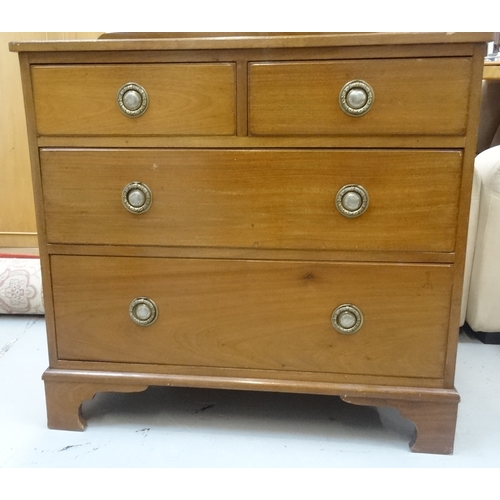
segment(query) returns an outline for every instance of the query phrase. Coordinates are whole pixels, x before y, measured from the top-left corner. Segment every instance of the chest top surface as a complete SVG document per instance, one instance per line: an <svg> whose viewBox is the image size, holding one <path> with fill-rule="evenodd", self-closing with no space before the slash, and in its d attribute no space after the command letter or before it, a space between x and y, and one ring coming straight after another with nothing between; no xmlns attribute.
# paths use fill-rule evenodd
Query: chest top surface
<svg viewBox="0 0 500 500"><path fill-rule="evenodd" d="M210 49L224 48L229 49L327 47L387 45L417 44L415 45L486 42L493 40L493 33L473 32L434 32L430 33L420 32L416 33L406 32L335 32L285 33L269 33L265 32L241 33L181 32L183 33L111 33L102 35L98 40L74 41L33 41L11 42L10 47L11 51L66 51L70 50L89 51L139 50Z"/></svg>

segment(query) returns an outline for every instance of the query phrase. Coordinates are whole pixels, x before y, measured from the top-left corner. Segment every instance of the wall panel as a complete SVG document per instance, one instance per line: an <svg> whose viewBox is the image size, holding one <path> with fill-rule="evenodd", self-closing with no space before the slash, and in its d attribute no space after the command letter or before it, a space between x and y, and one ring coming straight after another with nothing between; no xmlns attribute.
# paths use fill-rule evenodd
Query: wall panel
<svg viewBox="0 0 500 500"><path fill-rule="evenodd" d="M0 112L0 176L2 190L0 208L0 248L11 247L37 247L35 217L29 161L28 147L20 73L17 54L9 52L8 42L18 40L55 40L96 38L102 33L92 32L73 32L69 33L55 32L0 32L0 94L2 98L2 112Z"/></svg>

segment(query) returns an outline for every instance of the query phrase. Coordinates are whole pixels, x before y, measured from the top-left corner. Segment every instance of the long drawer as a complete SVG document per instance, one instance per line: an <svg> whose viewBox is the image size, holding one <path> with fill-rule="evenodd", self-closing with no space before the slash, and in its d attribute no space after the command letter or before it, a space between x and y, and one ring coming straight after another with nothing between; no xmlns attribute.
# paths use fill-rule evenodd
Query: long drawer
<svg viewBox="0 0 500 500"><path fill-rule="evenodd" d="M51 243L288 249L337 250L378 250L450 252L454 250L462 159L461 152L374 150L234 150L41 150L41 159L47 239ZM149 209L135 213L128 204L128 195L150 200ZM342 210L344 206L355 209L359 200L365 213ZM136 183L148 191L139 192Z"/></svg>
<svg viewBox="0 0 500 500"><path fill-rule="evenodd" d="M466 126L471 66L469 58L437 58L411 59L384 59L372 60L279 62L249 64L249 130L252 135L418 135L464 135ZM347 97L353 91L359 94L352 94L354 101L353 115L345 113L339 104L341 96ZM359 101L364 91L370 94L369 102Z"/></svg>
<svg viewBox="0 0 500 500"><path fill-rule="evenodd" d="M87 135L94 136L133 135L137 136L152 135L231 135L235 133L236 114L235 105L236 100L235 65L227 63L184 64L151 64L36 66L32 68L32 77L37 129L39 135ZM118 102L131 109L129 114L120 110Z"/></svg>
<svg viewBox="0 0 500 500"><path fill-rule="evenodd" d="M443 375L452 277L451 266L401 265L171 259L53 256L51 260L58 358L68 360L240 368L252 369L438 378ZM354 333L340 332L332 325L332 313L345 304L356 307L362 319L359 330ZM133 314L143 319L148 315L130 308L135 299L152 301L156 308L154 322L148 326L135 323Z"/></svg>

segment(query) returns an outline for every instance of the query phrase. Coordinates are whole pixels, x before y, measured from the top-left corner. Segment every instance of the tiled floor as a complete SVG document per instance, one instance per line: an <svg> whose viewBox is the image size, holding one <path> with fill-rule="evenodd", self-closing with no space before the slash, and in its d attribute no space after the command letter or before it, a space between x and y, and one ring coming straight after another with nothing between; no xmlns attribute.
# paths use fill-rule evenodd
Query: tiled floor
<svg viewBox="0 0 500 500"><path fill-rule="evenodd" d="M332 397L173 388L152 388L138 394L101 394L83 406L89 425L83 433L51 430L46 429L44 393L41 375L47 364L44 317L25 317L3 316L0 321L0 468L101 468L105 467L216 468L341 468L349 467L448 468L500 468L500 345L485 345L461 332L458 356L456 386L461 395L454 456L443 456L410 453L408 446L414 425L392 410L352 406Z"/></svg>

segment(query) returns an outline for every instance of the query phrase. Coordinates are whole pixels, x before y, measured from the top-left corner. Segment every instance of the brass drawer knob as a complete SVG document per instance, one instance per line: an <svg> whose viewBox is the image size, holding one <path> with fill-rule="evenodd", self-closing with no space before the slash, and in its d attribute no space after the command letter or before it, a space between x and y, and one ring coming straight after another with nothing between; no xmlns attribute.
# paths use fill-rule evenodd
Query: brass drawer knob
<svg viewBox="0 0 500 500"><path fill-rule="evenodd" d="M136 214L146 213L150 208L152 204L152 192L148 186L140 182L134 181L125 186L122 191L122 202L125 208L130 212Z"/></svg>
<svg viewBox="0 0 500 500"><path fill-rule="evenodd" d="M153 300L146 297L138 297L133 300L130 304L129 309L129 315L133 322L141 326L149 326L153 324L156 320L158 316L158 308L156 304Z"/></svg>
<svg viewBox="0 0 500 500"><path fill-rule="evenodd" d="M345 84L341 90L339 96L339 103L342 110L347 114L351 116L361 116L367 113L373 105L374 99L374 94L373 90L369 84L362 80L354 80Z"/></svg>
<svg viewBox="0 0 500 500"><path fill-rule="evenodd" d="M117 93L117 103L120 110L124 115L131 117L138 117L145 113L149 104L149 98L145 88L136 83L131 82L122 86Z"/></svg>
<svg viewBox="0 0 500 500"><path fill-rule="evenodd" d="M359 308L351 304L343 304L336 308L331 315L331 323L334 329L343 334L353 334L360 330L363 324L363 315Z"/></svg>
<svg viewBox="0 0 500 500"><path fill-rule="evenodd" d="M369 203L369 198L368 193L364 187L354 184L350 184L342 187L337 193L335 203L336 203L336 207L340 214L348 218L354 218L360 216L367 210Z"/></svg>

